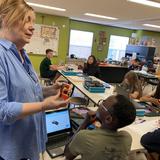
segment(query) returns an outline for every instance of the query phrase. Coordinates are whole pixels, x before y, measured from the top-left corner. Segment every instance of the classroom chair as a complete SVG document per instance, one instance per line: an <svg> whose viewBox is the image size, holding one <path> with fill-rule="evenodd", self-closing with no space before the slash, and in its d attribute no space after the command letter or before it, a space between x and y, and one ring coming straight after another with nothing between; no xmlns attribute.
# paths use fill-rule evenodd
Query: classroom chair
<svg viewBox="0 0 160 160"><path fill-rule="evenodd" d="M39 77L40 83L43 85L48 86L53 84L53 83L49 78L45 78Z"/></svg>

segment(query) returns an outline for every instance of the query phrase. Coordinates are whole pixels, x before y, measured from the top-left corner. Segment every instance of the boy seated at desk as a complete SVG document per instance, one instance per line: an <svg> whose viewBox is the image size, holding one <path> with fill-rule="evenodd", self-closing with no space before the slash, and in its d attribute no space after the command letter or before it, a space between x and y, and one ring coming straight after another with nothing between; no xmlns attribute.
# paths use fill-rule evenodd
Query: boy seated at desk
<svg viewBox="0 0 160 160"><path fill-rule="evenodd" d="M52 82L53 80L53 84L60 76L60 72L59 74L58 72L59 69L63 69L64 67L65 66L61 66L53 65L51 62L51 60L53 56L54 51L51 49L46 49L46 57L41 61L40 66L40 76L43 78L49 78Z"/></svg>
<svg viewBox="0 0 160 160"><path fill-rule="evenodd" d="M111 160L115 159L120 160L127 160L128 158L128 154L131 148L132 139L130 135L125 131L118 131L118 129L126 126L130 124L135 120L136 114L135 108L133 104L125 97L121 95L115 95L109 97L100 104L98 109L96 113L92 111L88 113L84 121L79 128L77 132L72 138L68 144L66 145L64 154L65 154L67 160L73 160L76 156L81 155L83 160ZM93 123L97 118L101 122L101 127L97 129L91 130L85 130L89 125Z"/></svg>
<svg viewBox="0 0 160 160"><path fill-rule="evenodd" d="M159 82L156 89L155 93L153 95L149 95L141 97L140 100L140 101L145 102L149 102L153 104L155 106L160 107L160 80Z"/></svg>

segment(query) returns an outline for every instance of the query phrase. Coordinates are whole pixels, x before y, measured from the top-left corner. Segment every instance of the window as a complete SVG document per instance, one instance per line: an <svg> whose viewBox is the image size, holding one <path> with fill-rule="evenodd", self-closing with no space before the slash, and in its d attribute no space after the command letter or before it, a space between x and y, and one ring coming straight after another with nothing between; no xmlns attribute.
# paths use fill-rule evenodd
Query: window
<svg viewBox="0 0 160 160"><path fill-rule="evenodd" d="M76 30L71 30L70 35L69 51L69 57L72 53L73 54L78 58L85 58L87 59L91 54L92 49L93 37L93 32L89 32Z"/></svg>
<svg viewBox="0 0 160 160"><path fill-rule="evenodd" d="M113 59L111 60L121 61L121 58L124 57L125 57L125 55L126 45L127 45L129 41L129 37L118 36L112 35L111 34L110 39L108 54L107 59Z"/></svg>

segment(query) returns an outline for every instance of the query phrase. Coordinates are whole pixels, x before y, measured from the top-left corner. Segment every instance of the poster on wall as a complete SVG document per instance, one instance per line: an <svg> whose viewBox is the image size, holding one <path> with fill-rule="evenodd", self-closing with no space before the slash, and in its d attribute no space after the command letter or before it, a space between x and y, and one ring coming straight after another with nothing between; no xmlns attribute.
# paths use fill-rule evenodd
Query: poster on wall
<svg viewBox="0 0 160 160"><path fill-rule="evenodd" d="M58 56L58 50L59 34L59 28L56 26L51 26L45 25L35 24L35 30L31 40L29 44L28 44L23 48L25 48L27 53L37 54L41 55L45 55L45 50L48 49L52 49L54 52L54 56Z"/></svg>
<svg viewBox="0 0 160 160"><path fill-rule="evenodd" d="M104 47L104 46L106 43L106 32L104 31L99 31L99 38L97 48L98 51L102 51Z"/></svg>

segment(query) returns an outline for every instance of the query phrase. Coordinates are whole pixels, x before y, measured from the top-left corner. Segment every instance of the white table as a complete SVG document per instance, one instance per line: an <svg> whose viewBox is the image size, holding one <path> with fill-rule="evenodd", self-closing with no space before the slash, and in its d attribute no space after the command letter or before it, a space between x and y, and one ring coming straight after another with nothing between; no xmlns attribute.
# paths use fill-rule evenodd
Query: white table
<svg viewBox="0 0 160 160"><path fill-rule="evenodd" d="M110 87L111 88L106 88L105 91L105 93L92 93L85 89L83 85L84 79L83 77L73 76L66 76L60 71L59 71L62 75L64 77L70 82L72 83L74 87L75 87L82 93L91 100L94 104L98 104L99 100L103 100L112 95L114 90L114 88L111 84ZM106 83L102 81L101 80L96 78L96 77L91 76L91 77L93 80L97 80L103 83Z"/></svg>
<svg viewBox="0 0 160 160"><path fill-rule="evenodd" d="M140 140L142 136L146 133L150 131L152 131L158 128L158 127L157 123L160 118L160 117L143 117L139 119L145 120L146 121L141 123L135 124L137 122L135 122L132 124L128 126L121 129L122 130L124 130L130 133L132 137L132 144L131 149L132 151L144 149L142 145L140 144Z"/></svg>

